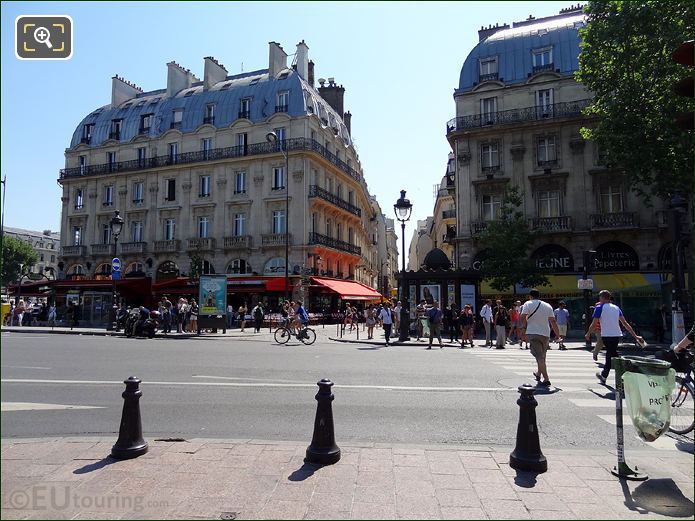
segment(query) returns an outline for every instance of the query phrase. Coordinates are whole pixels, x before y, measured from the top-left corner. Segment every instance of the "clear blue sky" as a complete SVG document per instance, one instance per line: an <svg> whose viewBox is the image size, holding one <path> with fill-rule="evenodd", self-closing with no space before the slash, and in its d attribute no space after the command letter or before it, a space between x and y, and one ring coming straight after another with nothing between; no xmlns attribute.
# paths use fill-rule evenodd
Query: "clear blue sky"
<svg viewBox="0 0 695 521"><path fill-rule="evenodd" d="M232 74L247 71L268 67L268 41L278 41L290 55L303 38L316 65L316 77L333 77L346 88L345 108L353 113L352 130L370 191L375 194L385 214L390 218L400 189L406 189L415 209L410 227L406 228L406 249L416 220L427 217L433 209L433 185L442 179L449 149L445 136L445 123L456 114L452 95L464 60L478 40L477 31L481 26L555 14L573 2L298 2L3 2L1 8L2 73L1 174L7 176L6 226L60 230L61 191L56 180L74 129L84 115L110 101L111 77L117 73L147 90L166 87L166 62L175 60L202 78L204 56L214 55ZM69 61L19 61L14 54L14 22L20 14L69 14L74 23L74 54Z"/></svg>

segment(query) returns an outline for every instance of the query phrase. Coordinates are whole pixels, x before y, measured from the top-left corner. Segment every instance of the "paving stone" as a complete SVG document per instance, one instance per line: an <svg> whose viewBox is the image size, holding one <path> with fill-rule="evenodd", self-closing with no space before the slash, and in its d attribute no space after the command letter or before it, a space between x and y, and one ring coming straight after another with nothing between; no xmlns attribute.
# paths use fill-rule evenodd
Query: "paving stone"
<svg viewBox="0 0 695 521"><path fill-rule="evenodd" d="M472 489L472 483L467 474L463 475L441 475L433 474L430 478L435 489L455 489L459 490L464 489Z"/></svg>
<svg viewBox="0 0 695 521"><path fill-rule="evenodd" d="M397 481L395 489L397 494L399 495L423 497L433 497L435 490L431 482L422 480L416 481Z"/></svg>
<svg viewBox="0 0 695 521"><path fill-rule="evenodd" d="M383 459L392 460L392 452L390 448L362 448L360 451L360 459Z"/></svg>
<svg viewBox="0 0 695 521"><path fill-rule="evenodd" d="M396 512L399 519L440 519L439 503L435 497L415 497L407 495L396 494Z"/></svg>
<svg viewBox="0 0 695 521"><path fill-rule="evenodd" d="M441 507L454 507L477 508L481 508L480 500L475 490L471 489L458 490L444 489L438 489L435 493Z"/></svg>
<svg viewBox="0 0 695 521"><path fill-rule="evenodd" d="M308 504L303 501L298 501L270 500L259 513L260 518L265 519L302 519L307 512L308 508Z"/></svg>
<svg viewBox="0 0 695 521"><path fill-rule="evenodd" d="M586 487L567 487L563 486L561 487L552 485L556 493L565 503L574 503L595 504L600 503L603 499L592 490Z"/></svg>
<svg viewBox="0 0 695 521"><path fill-rule="evenodd" d="M193 458L197 460L201 460L218 461L222 459L231 452L231 449L221 448L216 448L204 447L194 453Z"/></svg>
<svg viewBox="0 0 695 521"><path fill-rule="evenodd" d="M532 510L555 511L560 511L569 512L569 510L560 497L554 494L544 493L517 493L518 496L524 504L527 509Z"/></svg>
<svg viewBox="0 0 695 521"><path fill-rule="evenodd" d="M495 470L499 469L499 465L493 458L485 457L475 457L464 455L460 455L461 462L463 463L464 468L469 469L484 469Z"/></svg>
<svg viewBox="0 0 695 521"><path fill-rule="evenodd" d="M462 520L466 520L470 519L472 520L487 519L485 512L480 508L450 507L441 506L441 519Z"/></svg>
<svg viewBox="0 0 695 521"><path fill-rule="evenodd" d="M371 486L367 487L363 486L356 486L354 490L354 503L368 503L393 504L395 499L395 486Z"/></svg>
<svg viewBox="0 0 695 521"><path fill-rule="evenodd" d="M504 475L500 470L472 469L467 472L470 479L472 483L501 483L506 484L507 482Z"/></svg>
<svg viewBox="0 0 695 521"><path fill-rule="evenodd" d="M364 471L360 470L357 476L356 484L362 486L370 486L395 485L394 480L394 476L392 472L374 471Z"/></svg>
<svg viewBox="0 0 695 521"><path fill-rule="evenodd" d="M340 511L345 511L349 512L352 506L353 498L353 494L322 493L316 492L311 496L310 503L310 507L321 508L328 508Z"/></svg>
<svg viewBox="0 0 695 521"><path fill-rule="evenodd" d="M422 454L393 454L393 463L394 467L413 467L417 468L422 467L427 467L428 463L424 453Z"/></svg>
<svg viewBox="0 0 695 521"><path fill-rule="evenodd" d="M321 478L316 481L315 493L327 494L352 494L356 486L356 478L332 478Z"/></svg>
<svg viewBox="0 0 695 521"><path fill-rule="evenodd" d="M394 447L392 450L393 455L420 455L425 456L425 450L420 448L400 447Z"/></svg>
<svg viewBox="0 0 695 521"><path fill-rule="evenodd" d="M231 450L230 453L234 455L253 456L257 456L263 452L264 447L260 445L244 444L234 446Z"/></svg>
<svg viewBox="0 0 695 521"><path fill-rule="evenodd" d="M329 507L322 508L310 505L309 504L308 510L304 518L307 520L318 520L331 519L342 520L350 518L350 510L342 511Z"/></svg>
<svg viewBox="0 0 695 521"><path fill-rule="evenodd" d="M394 467L393 473L396 483L410 481L432 481L432 474L430 474L429 469L425 467Z"/></svg>
<svg viewBox="0 0 695 521"><path fill-rule="evenodd" d="M530 519L530 514L521 501L515 500L482 499L483 508L490 519Z"/></svg>
<svg viewBox="0 0 695 521"><path fill-rule="evenodd" d="M466 473L465 469L462 463L455 459L451 458L446 460L442 459L434 460L429 460L429 469L432 474L463 475Z"/></svg>
<svg viewBox="0 0 695 521"><path fill-rule="evenodd" d="M535 476L522 474L515 476L507 476L507 481L515 492L520 493L549 493L554 494L555 492L553 487L551 486L543 475Z"/></svg>
<svg viewBox="0 0 695 521"><path fill-rule="evenodd" d="M609 506L605 504L570 503L568 503L568 507L576 517L578 519L595 519L599 520L604 519L612 519L617 517L616 512Z"/></svg>
<svg viewBox="0 0 695 521"><path fill-rule="evenodd" d="M515 491L507 482L503 483L473 483L473 488L477 494L482 499L494 499L517 500L518 498Z"/></svg>
<svg viewBox="0 0 695 521"><path fill-rule="evenodd" d="M583 480L608 480L606 479L612 476L609 470L601 467L570 467L570 471L579 478Z"/></svg>
<svg viewBox="0 0 695 521"><path fill-rule="evenodd" d="M351 519L364 519L368 520L375 519L394 519L396 516L395 504L366 503L354 501L350 516Z"/></svg>
<svg viewBox="0 0 695 521"><path fill-rule="evenodd" d="M549 510L529 510L530 515L531 519L538 520L545 519L549 520L568 519L575 519L575 514L569 510L565 511Z"/></svg>
<svg viewBox="0 0 695 521"><path fill-rule="evenodd" d="M314 491L314 483L300 486L296 485L291 485L284 483L278 483L278 484L272 494L271 499L273 501L304 501L308 503Z"/></svg>

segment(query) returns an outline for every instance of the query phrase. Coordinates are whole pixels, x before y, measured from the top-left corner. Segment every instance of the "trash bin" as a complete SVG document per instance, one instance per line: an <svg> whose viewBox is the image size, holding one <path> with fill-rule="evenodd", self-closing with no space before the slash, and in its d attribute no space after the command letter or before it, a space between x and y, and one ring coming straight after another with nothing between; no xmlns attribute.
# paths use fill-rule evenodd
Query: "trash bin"
<svg viewBox="0 0 695 521"><path fill-rule="evenodd" d="M648 442L654 441L669 428L671 416L671 395L675 385L675 371L671 367L671 363L661 360L636 356L620 356L624 371L622 378L628 411L633 424L640 438Z"/></svg>

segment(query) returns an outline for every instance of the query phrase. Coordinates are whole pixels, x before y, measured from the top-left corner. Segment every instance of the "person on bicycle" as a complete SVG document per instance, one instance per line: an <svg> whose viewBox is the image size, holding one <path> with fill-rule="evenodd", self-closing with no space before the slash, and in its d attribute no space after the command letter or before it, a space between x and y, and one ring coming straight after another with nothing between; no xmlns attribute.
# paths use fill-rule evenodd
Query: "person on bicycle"
<svg viewBox="0 0 695 521"><path fill-rule="evenodd" d="M281 326L279 327L288 327L289 325L290 303L289 301L285 300L280 310L280 311L282 318Z"/></svg>
<svg viewBox="0 0 695 521"><path fill-rule="evenodd" d="M298 328L297 336L301 333L301 329L305 328L308 324L309 320L309 316L301 301L297 301L296 319L300 325Z"/></svg>

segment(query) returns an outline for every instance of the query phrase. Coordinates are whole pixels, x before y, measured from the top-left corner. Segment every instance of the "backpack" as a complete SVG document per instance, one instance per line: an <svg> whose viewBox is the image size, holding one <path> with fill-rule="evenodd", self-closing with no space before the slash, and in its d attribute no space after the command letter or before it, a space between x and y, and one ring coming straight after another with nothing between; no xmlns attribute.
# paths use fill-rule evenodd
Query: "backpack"
<svg viewBox="0 0 695 521"><path fill-rule="evenodd" d="M263 312L261 308L257 306L254 311L254 318L257 319L262 319L263 317Z"/></svg>

